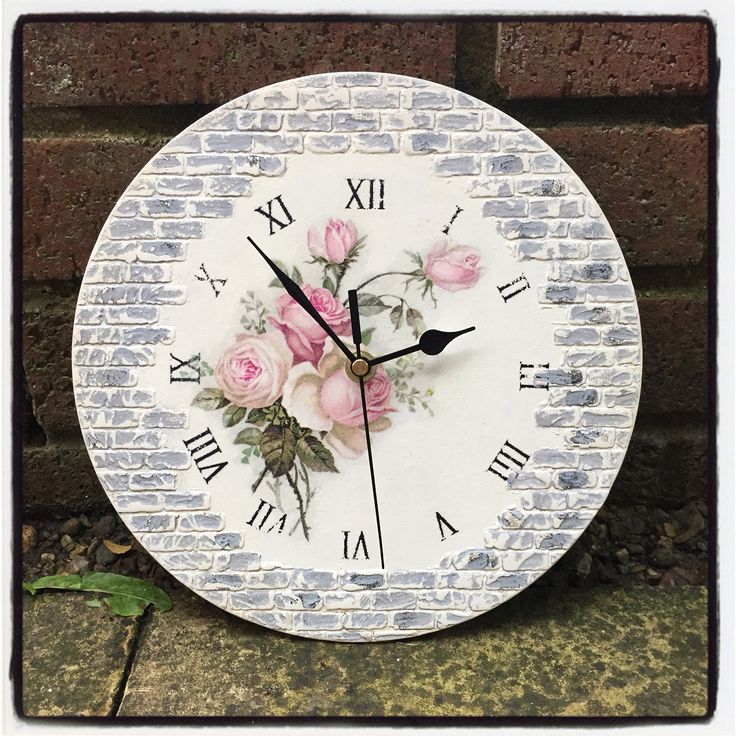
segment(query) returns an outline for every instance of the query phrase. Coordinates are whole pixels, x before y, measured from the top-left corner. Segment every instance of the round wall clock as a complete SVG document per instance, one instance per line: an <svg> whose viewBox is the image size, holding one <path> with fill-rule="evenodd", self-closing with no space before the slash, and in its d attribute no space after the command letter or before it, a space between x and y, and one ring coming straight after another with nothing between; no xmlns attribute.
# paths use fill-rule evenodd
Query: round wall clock
<svg viewBox="0 0 736 736"><path fill-rule="evenodd" d="M450 88L413 78L377 73L333 73L291 80L251 92L204 116L162 148L132 182L113 210L93 250L80 291L74 326L73 371L79 418L92 461L114 507L143 546L181 582L216 605L251 622L305 637L362 642L413 636L451 626L497 606L539 578L573 544L606 498L630 439L639 397L641 354L638 309L626 265L611 229L590 193L562 159L531 131L495 108Z"/></svg>

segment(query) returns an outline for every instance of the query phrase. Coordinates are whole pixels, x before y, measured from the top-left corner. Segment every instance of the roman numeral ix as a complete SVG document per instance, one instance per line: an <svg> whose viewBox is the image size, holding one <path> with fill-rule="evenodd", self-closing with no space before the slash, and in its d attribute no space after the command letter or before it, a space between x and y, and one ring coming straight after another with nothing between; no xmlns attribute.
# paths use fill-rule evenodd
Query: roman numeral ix
<svg viewBox="0 0 736 736"><path fill-rule="evenodd" d="M278 227L280 231L295 221L282 199L282 195L277 195L275 198L268 201L265 206L268 210L264 210L262 205L254 209L268 219L269 227L269 234L272 235L276 232L275 227Z"/></svg>
<svg viewBox="0 0 736 736"><path fill-rule="evenodd" d="M549 390L549 381L539 377L534 371L534 369L542 370L549 369L549 363L543 364L532 364L520 363L520 389L544 389Z"/></svg>
<svg viewBox="0 0 736 736"><path fill-rule="evenodd" d="M271 515L277 508L260 497L258 506L250 519L246 524L259 530L263 530L270 518L272 524L264 530L266 534L276 529L278 534L282 534L288 516L283 512L279 517Z"/></svg>
<svg viewBox="0 0 736 736"><path fill-rule="evenodd" d="M200 355L199 353L186 360L182 360L170 352L170 357L174 362L170 364L170 383L179 382L194 382L199 383L201 374L200 361Z"/></svg>
<svg viewBox="0 0 736 736"><path fill-rule="evenodd" d="M356 542L353 548L351 543L349 531L343 531L343 559L359 559L359 553L361 559L370 559L367 548L364 532L360 531ZM350 551L352 546L352 554L350 556Z"/></svg>
<svg viewBox="0 0 736 736"><path fill-rule="evenodd" d="M507 481L512 471L517 469L521 469L528 460L530 456L507 441L506 441L488 468L487 470ZM511 467L516 465L516 468Z"/></svg>
<svg viewBox="0 0 736 736"><path fill-rule="evenodd" d="M221 451L209 428L203 432L194 436L188 440L184 440L184 444L188 450L198 469L208 484L214 477L224 469L228 462L219 460L206 464L204 462L219 454L221 455Z"/></svg>
<svg viewBox="0 0 736 736"><path fill-rule="evenodd" d="M346 205L346 209L351 209L354 202L358 209L376 209L383 210L385 202L385 179L359 179L356 185L353 179L349 178L346 180L350 189L351 195ZM367 196L367 199L360 198Z"/></svg>

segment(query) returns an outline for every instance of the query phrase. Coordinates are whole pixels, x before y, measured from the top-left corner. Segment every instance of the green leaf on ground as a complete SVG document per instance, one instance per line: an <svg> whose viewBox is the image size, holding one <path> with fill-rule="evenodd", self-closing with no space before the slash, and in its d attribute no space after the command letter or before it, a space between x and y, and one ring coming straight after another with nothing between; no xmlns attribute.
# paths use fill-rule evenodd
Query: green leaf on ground
<svg viewBox="0 0 736 736"><path fill-rule="evenodd" d="M192 405L205 410L214 410L219 409L230 404L229 400L225 398L221 389L217 388L204 388L196 395L192 401Z"/></svg>
<svg viewBox="0 0 736 736"><path fill-rule="evenodd" d="M168 594L148 581L113 573L92 572L81 575L76 574L45 576L34 581L23 583L23 589L32 594L44 589L60 589L109 594L103 601L110 607L111 612L121 616L132 616L141 614L148 604L152 604L164 612L172 609L172 603ZM99 603L91 602L87 604L96 607Z"/></svg>
<svg viewBox="0 0 736 736"><path fill-rule="evenodd" d="M314 471L323 472L338 472L331 451L318 439L312 435L306 435L298 439L296 446L296 450L299 457L307 467Z"/></svg>
<svg viewBox="0 0 736 736"><path fill-rule="evenodd" d="M296 437L290 428L286 424L279 425L269 424L263 432L260 442L259 448L268 469L274 477L284 475L292 468L296 455Z"/></svg>
<svg viewBox="0 0 736 736"><path fill-rule="evenodd" d="M230 404L223 414L223 423L225 427L232 427L244 419L248 411L247 408L234 405L235 404Z"/></svg>

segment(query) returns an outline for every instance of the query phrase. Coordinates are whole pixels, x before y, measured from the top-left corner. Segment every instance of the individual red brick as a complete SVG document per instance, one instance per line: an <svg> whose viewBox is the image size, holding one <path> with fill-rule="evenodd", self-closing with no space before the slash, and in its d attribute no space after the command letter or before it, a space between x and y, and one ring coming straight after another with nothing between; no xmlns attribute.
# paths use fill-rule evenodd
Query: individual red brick
<svg viewBox="0 0 736 736"><path fill-rule="evenodd" d="M690 265L701 261L706 240L708 176L707 167L707 128L703 125L669 128L650 125L622 126L570 126L535 129L537 133L566 160L590 190L609 221L630 266Z"/></svg>
<svg viewBox="0 0 736 736"><path fill-rule="evenodd" d="M643 346L643 378L640 414L672 413L707 413L708 330L707 303L704 297L686 297L664 296L657 298L644 298L639 300Z"/></svg>
<svg viewBox="0 0 736 736"><path fill-rule="evenodd" d="M23 364L27 380L28 391L32 399L34 414L49 441L70 439L81 440L74 400L71 372L71 351L72 329L76 300L73 296L58 296L51 292L44 294L27 294L23 312Z"/></svg>
<svg viewBox="0 0 736 736"><path fill-rule="evenodd" d="M618 476L614 484L607 504L641 504L650 508L677 509L694 499L706 501L708 497L708 438L705 426L680 427L667 424L660 427L635 427L630 445Z"/></svg>
<svg viewBox="0 0 736 736"><path fill-rule="evenodd" d="M287 78L328 71L385 71L416 76L447 84L454 82L455 25L451 23L425 22L338 22L317 21L300 23L229 22L217 23L130 23L126 22L30 23L24 27L23 45L24 59L23 91L25 104L41 106L83 106L87 105L221 103L252 90Z"/></svg>
<svg viewBox="0 0 736 736"><path fill-rule="evenodd" d="M708 42L708 25L704 22L635 22L554 22L504 23L500 26L497 56L497 80L511 99L527 98L586 97L616 97L646 95L702 95L706 93L708 82L707 46Z"/></svg>
<svg viewBox="0 0 736 736"><path fill-rule="evenodd" d="M52 445L37 447L25 447L22 452L22 480L23 510L29 516L51 517L72 514L77 515L82 512L91 513L110 513L110 503L97 477L87 452L83 446L73 447L60 447Z"/></svg>
<svg viewBox="0 0 736 736"><path fill-rule="evenodd" d="M134 177L157 150L157 146L143 143L90 138L24 140L23 159L23 259L24 280L73 279L80 278L101 229L114 204Z"/></svg>

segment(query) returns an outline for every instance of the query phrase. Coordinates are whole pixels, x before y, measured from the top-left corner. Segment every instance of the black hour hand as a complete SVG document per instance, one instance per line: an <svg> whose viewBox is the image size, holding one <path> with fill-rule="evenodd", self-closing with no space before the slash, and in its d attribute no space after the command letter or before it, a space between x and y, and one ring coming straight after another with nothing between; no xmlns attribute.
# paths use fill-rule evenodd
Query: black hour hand
<svg viewBox="0 0 736 736"><path fill-rule="evenodd" d="M372 359L368 362L372 366L419 351L421 351L428 355L436 355L442 352L452 340L463 334L473 331L476 327L472 326L462 330L450 332L431 329L424 332L420 337L418 344L407 348Z"/></svg>

